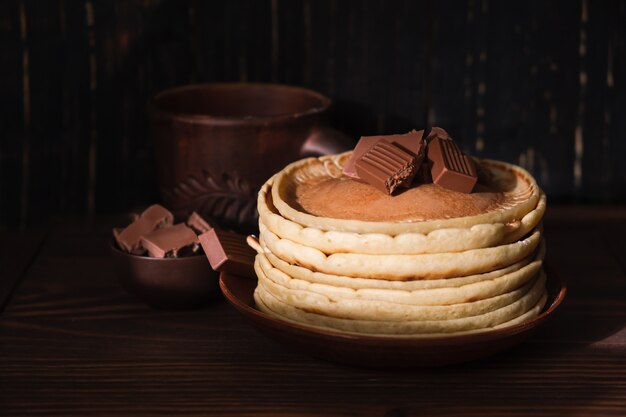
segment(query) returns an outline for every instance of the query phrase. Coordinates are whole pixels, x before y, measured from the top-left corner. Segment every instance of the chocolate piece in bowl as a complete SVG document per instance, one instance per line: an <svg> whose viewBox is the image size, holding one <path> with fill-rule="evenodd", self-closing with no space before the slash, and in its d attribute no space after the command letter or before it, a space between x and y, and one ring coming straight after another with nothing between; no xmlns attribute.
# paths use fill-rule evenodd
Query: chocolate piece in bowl
<svg viewBox="0 0 626 417"><path fill-rule="evenodd" d="M421 140L423 132L414 130L408 133L382 136L362 136L353 151L352 156L344 163L343 170L344 175L354 179L359 179L355 166L356 162L378 142L383 139L402 149L416 158L416 164L419 165L424 157L424 147ZM434 131L439 128L433 128Z"/></svg>
<svg viewBox="0 0 626 417"><path fill-rule="evenodd" d="M199 238L200 242L212 268L217 271L230 273L246 277L256 277L253 266L256 253L247 243L245 236L238 233L214 229L200 235Z"/></svg>
<svg viewBox="0 0 626 417"><path fill-rule="evenodd" d="M182 223L160 229L141 237L141 244L148 252L149 256L157 258L173 257L177 257L183 253L180 252L185 251L190 254L197 252L199 245L199 241L195 232L189 227Z"/></svg>
<svg viewBox="0 0 626 417"><path fill-rule="evenodd" d="M209 231L212 227L204 218L197 213L198 212L193 211L187 219L186 224L193 229L196 233L201 234Z"/></svg>
<svg viewBox="0 0 626 417"><path fill-rule="evenodd" d="M152 232L157 229L168 226L173 225L173 217L172 213L160 205L156 204L149 207L136 217L133 222L124 229L114 228L113 233L119 247L127 252L135 254L143 254L144 250L141 245L141 237Z"/></svg>
<svg viewBox="0 0 626 417"><path fill-rule="evenodd" d="M410 184L415 174L417 168L416 163L416 158L403 150L384 139L379 141L356 161L355 166L358 175L361 180L373 186L390 195L394 192L397 187L401 185Z"/></svg>
<svg viewBox="0 0 626 417"><path fill-rule="evenodd" d="M462 152L453 140L440 137L435 137L428 145L428 158L432 163L431 173L433 182L448 189L465 193L471 193L477 181L477 172L474 160Z"/></svg>

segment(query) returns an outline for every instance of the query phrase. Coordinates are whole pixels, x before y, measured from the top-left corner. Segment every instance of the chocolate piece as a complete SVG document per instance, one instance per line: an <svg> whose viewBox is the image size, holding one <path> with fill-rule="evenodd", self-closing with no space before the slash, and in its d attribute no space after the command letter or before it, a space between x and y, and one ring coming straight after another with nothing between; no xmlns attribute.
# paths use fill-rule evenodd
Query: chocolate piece
<svg viewBox="0 0 626 417"><path fill-rule="evenodd" d="M128 226L122 230L117 229L113 229L114 236L120 248L130 253L139 254L145 252L141 246L140 238L144 235L148 234L161 227L173 225L173 214L160 205L156 204L149 207L145 210Z"/></svg>
<svg viewBox="0 0 626 417"><path fill-rule="evenodd" d="M199 246L198 238L194 231L183 223L180 223L169 227L162 228L141 237L141 243L151 257L159 258L170 257L178 257L180 251L189 247L191 252L196 252Z"/></svg>
<svg viewBox="0 0 626 417"><path fill-rule="evenodd" d="M416 157L416 165L420 165L424 157L425 151L424 143L422 140L423 130L418 131L414 130L405 134L401 134L381 136L362 136L353 151L352 155L345 163L343 167L343 174L353 179L359 179L355 166L355 162L366 152L380 140L384 139L401 148L412 155ZM438 137L451 138L444 129L437 127L433 127L429 136L432 138Z"/></svg>
<svg viewBox="0 0 626 417"><path fill-rule="evenodd" d="M432 163L431 174L434 183L455 191L466 193L471 193L477 181L477 172L474 160L463 153L453 140L436 137L429 143L427 148L428 158Z"/></svg>
<svg viewBox="0 0 626 417"><path fill-rule="evenodd" d="M413 183L422 184L428 184L433 182L432 180L431 171L432 163L427 159L425 159L417 171L414 178Z"/></svg>
<svg viewBox="0 0 626 417"><path fill-rule="evenodd" d="M242 276L249 277L256 277L253 266L256 253L247 243L245 236L237 233L220 230L214 228L200 235L199 239L211 266L215 270L231 273Z"/></svg>
<svg viewBox="0 0 626 417"><path fill-rule="evenodd" d="M203 218L197 213L194 210L187 219L186 224L193 229L196 233L200 234L204 233L208 231L212 228L210 224Z"/></svg>
<svg viewBox="0 0 626 417"><path fill-rule="evenodd" d="M424 140L427 144L429 143L434 139L438 137L444 139L448 139L452 140L452 138L448 133L448 132L441 128L437 127L432 127L428 133L427 131L427 135L424 139Z"/></svg>
<svg viewBox="0 0 626 417"><path fill-rule="evenodd" d="M357 160L355 164L356 171L360 179L388 194L392 194L399 185L411 182L416 172L416 158L399 147L391 143L384 139L380 140Z"/></svg>

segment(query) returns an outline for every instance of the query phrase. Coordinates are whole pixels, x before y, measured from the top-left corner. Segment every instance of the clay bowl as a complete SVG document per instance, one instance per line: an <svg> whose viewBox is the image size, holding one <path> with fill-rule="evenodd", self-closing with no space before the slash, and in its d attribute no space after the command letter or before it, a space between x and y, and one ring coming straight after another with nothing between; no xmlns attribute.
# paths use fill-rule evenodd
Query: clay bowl
<svg viewBox="0 0 626 417"><path fill-rule="evenodd" d="M209 303L218 292L218 273L213 270L204 255L200 255L177 258L155 258L133 255L120 250L116 244L112 242L111 251L118 279L122 287L129 293L155 309L191 309L200 307Z"/></svg>
<svg viewBox="0 0 626 417"><path fill-rule="evenodd" d="M547 322L564 299L566 292L566 285L552 269L546 268L547 276L548 300L544 309L539 316L525 323L505 328L480 333L452 336L422 337L398 336L383 336L348 333L301 324L276 318L256 309L253 297L256 280L223 273L220 279L220 287L227 300L255 326L263 334L281 343L311 356L332 362L359 367L386 369L405 369L440 366L470 361L503 351L521 343Z"/></svg>

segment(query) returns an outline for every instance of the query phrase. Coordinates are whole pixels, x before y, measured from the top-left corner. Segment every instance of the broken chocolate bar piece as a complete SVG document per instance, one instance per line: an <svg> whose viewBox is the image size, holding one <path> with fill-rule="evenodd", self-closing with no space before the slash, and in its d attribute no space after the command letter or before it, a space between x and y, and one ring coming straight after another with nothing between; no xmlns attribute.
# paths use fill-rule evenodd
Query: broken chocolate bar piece
<svg viewBox="0 0 626 417"><path fill-rule="evenodd" d="M122 230L118 229L113 229L114 236L120 248L130 253L139 254L144 252L141 246L140 238L144 235L148 234L161 227L173 225L173 216L171 212L160 205L156 204L149 207L145 210L128 226Z"/></svg>
<svg viewBox="0 0 626 417"><path fill-rule="evenodd" d="M386 193L391 195L397 187L403 184L410 184L416 172L416 158L399 147L391 143L384 139L379 141L356 161L355 166L359 179L377 188Z"/></svg>
<svg viewBox="0 0 626 417"><path fill-rule="evenodd" d="M354 150L351 156L345 163L343 167L343 174L354 179L360 179L356 171L355 163L359 159L380 140L386 140L402 148L405 152L409 153L419 160L423 159L424 149L421 142L422 131L419 132L414 130L406 134L402 134L382 136L367 136L361 137Z"/></svg>
<svg viewBox="0 0 626 417"><path fill-rule="evenodd" d="M446 188L465 193L471 193L477 181L477 172L474 160L462 152L453 140L436 137L429 143L427 148L428 158L432 163L431 172L433 182Z"/></svg>
<svg viewBox="0 0 626 417"><path fill-rule="evenodd" d="M154 258L175 258L179 256L184 249L189 249L189 252L197 252L199 245L198 237L192 229L183 223L179 223L169 227L165 227L156 230L141 237L141 244L148 252L148 254Z"/></svg>
<svg viewBox="0 0 626 417"><path fill-rule="evenodd" d="M182 250L189 248L192 253L197 252L199 245L199 241L195 232L183 223L180 223L169 227L162 228L141 237L141 244L148 252L149 256L157 258L174 257L178 257Z"/></svg>
<svg viewBox="0 0 626 417"><path fill-rule="evenodd" d="M247 243L245 236L234 232L219 230L214 228L200 235L199 239L206 255L212 268L217 271L231 273L246 277L256 277L253 266L256 253Z"/></svg>
<svg viewBox="0 0 626 417"><path fill-rule="evenodd" d="M206 232L210 230L211 226L204 218L194 211L193 211L187 219L186 224L193 229L196 233L201 234Z"/></svg>
<svg viewBox="0 0 626 417"><path fill-rule="evenodd" d="M433 140L438 137L444 139L448 139L452 140L452 138L448 133L447 131L441 128L437 127L432 127L430 131L428 132L426 137L422 139L427 144L431 142ZM424 131L419 131L422 132Z"/></svg>

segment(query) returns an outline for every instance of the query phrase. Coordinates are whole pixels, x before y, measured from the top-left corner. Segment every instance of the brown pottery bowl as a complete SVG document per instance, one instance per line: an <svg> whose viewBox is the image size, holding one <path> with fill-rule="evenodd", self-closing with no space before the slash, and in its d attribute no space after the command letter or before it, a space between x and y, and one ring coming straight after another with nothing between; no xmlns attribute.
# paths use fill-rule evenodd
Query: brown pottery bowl
<svg viewBox="0 0 626 417"><path fill-rule="evenodd" d="M111 251L118 279L122 287L129 293L153 308L160 309L191 309L200 307L209 303L218 292L218 273L213 270L204 255L199 255L177 258L155 258L144 256L133 255L120 250L115 243L111 243Z"/></svg>
<svg viewBox="0 0 626 417"><path fill-rule="evenodd" d="M331 128L327 122L331 100L318 92L295 86L257 83L213 83L181 86L160 92L151 99L148 106L156 161L156 171L164 203L178 217L187 217L193 210L218 225L247 234L255 232L258 225L256 209L257 192L265 181L288 164L303 157L338 153L354 147L353 139Z"/></svg>

